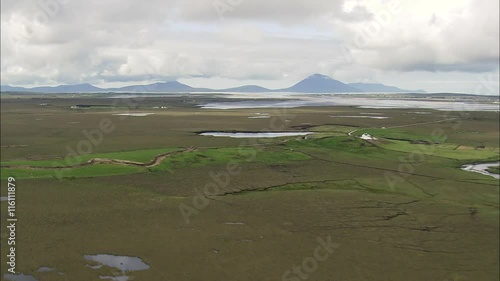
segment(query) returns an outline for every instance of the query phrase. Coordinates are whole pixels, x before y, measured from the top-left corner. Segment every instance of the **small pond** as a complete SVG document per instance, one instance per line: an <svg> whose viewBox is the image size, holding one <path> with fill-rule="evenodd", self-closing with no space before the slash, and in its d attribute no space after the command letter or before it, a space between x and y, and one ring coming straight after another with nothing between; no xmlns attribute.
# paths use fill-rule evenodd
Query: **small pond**
<svg viewBox="0 0 500 281"><path fill-rule="evenodd" d="M311 132L205 132L199 134L202 136L223 137L236 138L277 138L281 137L300 136L304 136L309 135L314 133Z"/></svg>
<svg viewBox="0 0 500 281"><path fill-rule="evenodd" d="M97 262L107 266L116 268L122 271L136 271L149 269L149 265L143 262L140 258L136 257L123 256L119 256L104 254L99 254L97 255L86 255L83 257L87 260Z"/></svg>

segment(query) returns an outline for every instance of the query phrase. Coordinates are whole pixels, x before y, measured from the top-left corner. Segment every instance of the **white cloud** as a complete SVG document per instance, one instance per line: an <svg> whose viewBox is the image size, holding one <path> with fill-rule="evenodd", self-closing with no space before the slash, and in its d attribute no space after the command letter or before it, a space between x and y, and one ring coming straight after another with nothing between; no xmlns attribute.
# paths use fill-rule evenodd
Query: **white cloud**
<svg viewBox="0 0 500 281"><path fill-rule="evenodd" d="M353 51L354 57L358 63L377 69L409 71L417 70L434 71L450 71L483 72L494 70L498 67L499 52L498 7L498 1L436 1L423 0L419 1L401 1L401 7L400 12L392 12L390 6L391 1L386 2L370 1L366 8L375 15L373 20L366 22L345 23L338 20L334 22L336 30L342 33L344 39Z"/></svg>
<svg viewBox="0 0 500 281"><path fill-rule="evenodd" d="M334 0L272 0L235 0L105 1L46 0L40 3L64 3L55 8L49 5L42 9L38 1L2 0L1 21L2 83L18 85L77 83L83 82L96 83L151 81L183 78L197 82L220 81L222 86L252 81L269 87L289 85L308 75L319 72L347 82L364 81L390 81L399 86L394 73L407 77L428 73L440 79L459 76L473 81L478 73L489 75L497 73L499 55L498 0L475 1L469 0L418 1L400 0L401 10L394 0ZM425 79L411 83L411 79L403 82L406 87L434 89L435 84ZM214 3L228 4L222 18L214 7ZM464 83L461 91L473 91L474 86ZM41 23L37 23L37 14L49 14Z"/></svg>

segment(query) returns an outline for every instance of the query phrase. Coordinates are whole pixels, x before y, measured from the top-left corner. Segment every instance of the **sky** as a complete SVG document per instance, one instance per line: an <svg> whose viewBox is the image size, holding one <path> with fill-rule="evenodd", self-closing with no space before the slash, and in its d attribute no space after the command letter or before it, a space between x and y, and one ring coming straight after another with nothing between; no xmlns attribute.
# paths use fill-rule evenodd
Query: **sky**
<svg viewBox="0 0 500 281"><path fill-rule="evenodd" d="M161 81L177 80L195 87L221 88L252 84L273 88L289 87L309 75L320 73L347 83L356 82L381 83L411 90L423 89L429 92L450 92L499 95L499 0L493 0L306 0L87 0L1 0L1 83L17 86L37 86L88 83L102 87L112 87Z"/></svg>

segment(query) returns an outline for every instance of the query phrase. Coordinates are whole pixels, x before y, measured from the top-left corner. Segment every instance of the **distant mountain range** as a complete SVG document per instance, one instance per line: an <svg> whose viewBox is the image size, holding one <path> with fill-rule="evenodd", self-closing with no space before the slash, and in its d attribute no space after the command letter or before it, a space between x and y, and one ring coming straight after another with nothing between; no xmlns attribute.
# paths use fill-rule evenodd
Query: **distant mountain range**
<svg viewBox="0 0 500 281"><path fill-rule="evenodd" d="M393 86L389 86L381 84L365 83L354 83L346 84L342 82L321 74L314 74L299 82L291 87L283 89L276 89L274 90L255 85L247 85L235 88L221 89L195 88L177 81L162 82L145 85L135 85L118 88L102 88L96 87L90 84L64 85L49 87L37 87L31 88L15 87L7 85L0 85L0 92L23 92L46 93L88 93L111 92L132 92L155 93L176 93L199 92L233 92L250 93L273 92L319 93L349 93L372 92L401 93L426 93L422 90L418 90L414 91L401 89Z"/></svg>
<svg viewBox="0 0 500 281"><path fill-rule="evenodd" d="M405 93L409 92L414 93L427 93L423 90L407 90L403 89L393 86L388 86L383 84L371 83L349 83L348 85L352 87L360 90L363 92L378 92L399 93Z"/></svg>

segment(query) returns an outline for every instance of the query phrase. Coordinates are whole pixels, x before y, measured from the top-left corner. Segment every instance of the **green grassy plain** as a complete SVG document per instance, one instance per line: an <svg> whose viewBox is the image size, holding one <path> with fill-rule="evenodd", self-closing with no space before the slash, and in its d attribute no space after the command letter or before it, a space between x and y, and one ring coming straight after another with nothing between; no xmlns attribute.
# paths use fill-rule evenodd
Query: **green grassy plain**
<svg viewBox="0 0 500 281"><path fill-rule="evenodd" d="M489 168L488 171L491 173L500 174L500 168L498 167L491 167L493 168Z"/></svg>

